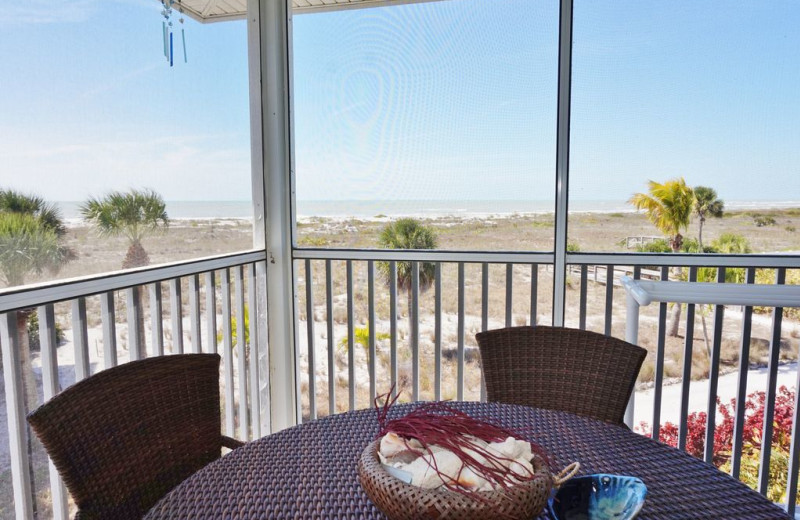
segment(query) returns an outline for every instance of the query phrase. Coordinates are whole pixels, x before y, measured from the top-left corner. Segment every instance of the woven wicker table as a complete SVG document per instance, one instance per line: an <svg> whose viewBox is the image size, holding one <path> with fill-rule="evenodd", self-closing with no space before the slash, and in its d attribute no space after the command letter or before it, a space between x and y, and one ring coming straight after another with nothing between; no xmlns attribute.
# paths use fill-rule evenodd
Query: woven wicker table
<svg viewBox="0 0 800 520"><path fill-rule="evenodd" d="M320 419L257 440L212 463L169 493L147 515L146 519L363 519L368 520L385 518L371 503L361 489L357 479L356 462L362 451L377 433L376 413L372 410L363 410ZM559 469L576 459L582 463L581 473L612 473L639 476L648 487L648 497L639 519L787 519L788 515L761 495L697 459L622 428L568 413L492 403L451 403L456 407L476 417L490 420L506 427L530 432L533 439L551 452ZM403 416L415 405L396 405L392 416Z"/></svg>

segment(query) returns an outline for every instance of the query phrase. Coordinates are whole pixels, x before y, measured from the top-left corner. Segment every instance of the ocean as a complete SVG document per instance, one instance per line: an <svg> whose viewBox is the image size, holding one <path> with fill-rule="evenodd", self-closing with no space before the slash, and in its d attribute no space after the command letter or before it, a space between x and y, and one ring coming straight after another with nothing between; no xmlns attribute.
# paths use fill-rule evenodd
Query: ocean
<svg viewBox="0 0 800 520"><path fill-rule="evenodd" d="M554 207L553 200L414 200L380 201L341 200L335 201L300 201L296 203L297 218L320 217L342 218L347 217L363 218L413 216L426 217L453 216L478 217L483 216L540 213L553 213ZM167 213L171 219L250 219L252 215L252 203L248 201L167 201ZM625 213L634 211L633 207L624 201L594 200L574 200L569 202L569 212ZM755 210L800 208L800 201L726 201L726 210ZM79 209L81 202L65 201L56 203L66 221L76 222L81 220Z"/></svg>

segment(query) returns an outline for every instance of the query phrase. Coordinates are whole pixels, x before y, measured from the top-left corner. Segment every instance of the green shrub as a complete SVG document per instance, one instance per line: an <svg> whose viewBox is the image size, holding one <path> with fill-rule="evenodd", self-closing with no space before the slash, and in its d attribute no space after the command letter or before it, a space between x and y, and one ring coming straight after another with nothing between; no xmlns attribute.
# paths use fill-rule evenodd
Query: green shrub
<svg viewBox="0 0 800 520"><path fill-rule="evenodd" d="M369 337L370 333L368 325L365 327L358 327L354 328L354 343L361 345L367 355L367 359L369 359ZM348 337L343 337L338 344L340 350L344 352L348 352ZM377 341L390 339L390 334L383 332L375 332L375 339Z"/></svg>
<svg viewBox="0 0 800 520"><path fill-rule="evenodd" d="M637 252L652 253L668 253L673 252L666 239L659 239L651 242L640 245L635 248Z"/></svg>
<svg viewBox="0 0 800 520"><path fill-rule="evenodd" d="M330 240L323 236L302 236L298 241L298 246L320 247L324 247L330 245Z"/></svg>
<svg viewBox="0 0 800 520"><path fill-rule="evenodd" d="M758 227L773 226L777 223L774 217L767 215L761 215L757 214L753 216L754 224Z"/></svg>
<svg viewBox="0 0 800 520"><path fill-rule="evenodd" d="M31 351L38 351L41 347L41 343L39 333L39 327L38 312L34 312L29 315L27 325L27 329L29 341L29 347ZM65 341L65 334L63 329L57 321L55 324L56 334L56 347Z"/></svg>

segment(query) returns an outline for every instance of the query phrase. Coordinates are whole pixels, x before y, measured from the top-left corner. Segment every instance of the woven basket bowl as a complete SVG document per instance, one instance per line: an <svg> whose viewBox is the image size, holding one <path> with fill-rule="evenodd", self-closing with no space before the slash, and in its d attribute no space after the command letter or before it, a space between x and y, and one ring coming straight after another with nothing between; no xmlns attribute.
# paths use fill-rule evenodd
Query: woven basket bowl
<svg viewBox="0 0 800 520"><path fill-rule="evenodd" d="M378 459L377 452L379 441L372 441L363 452L358 462L358 472L361 486L372 501L390 520L426 520L430 519L467 520L495 520L502 518L525 520L536 517L545 507L553 482L552 476L547 466L541 458L535 455L533 463L535 473L543 477L514 486L508 490L480 492L487 502L476 501L461 494L446 490L433 490L425 489L405 483L387 473Z"/></svg>

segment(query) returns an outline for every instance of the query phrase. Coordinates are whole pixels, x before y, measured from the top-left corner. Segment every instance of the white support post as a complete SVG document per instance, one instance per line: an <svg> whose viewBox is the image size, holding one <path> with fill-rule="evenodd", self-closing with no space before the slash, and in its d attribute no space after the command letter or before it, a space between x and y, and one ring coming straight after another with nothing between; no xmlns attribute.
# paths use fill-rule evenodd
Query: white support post
<svg viewBox="0 0 800 520"><path fill-rule="evenodd" d="M288 0L248 0L248 34L250 71L253 185L255 225L254 230L254 242L257 247L265 247L267 255L266 271L267 339L266 351L269 359L269 371L260 371L263 377L268 377L268 399L261 399L262 403L269 407L271 428L265 431L277 431L296 424L298 420L295 333L295 318L294 283L292 259L292 176L290 115L291 11ZM259 352L259 358L263 359L264 352ZM260 338L258 348L262 347Z"/></svg>
<svg viewBox="0 0 800 520"><path fill-rule="evenodd" d="M633 344L638 345L639 313L639 304L630 292L626 293L626 341ZM629 428L633 428L635 400L635 390L631 395L627 406L624 418L624 422Z"/></svg>
<svg viewBox="0 0 800 520"><path fill-rule="evenodd" d="M552 325L563 326L565 319L566 279L566 259L568 212L569 160L571 73L572 33L572 18L573 0L560 0L560 11L557 120L556 170L554 257L553 304Z"/></svg>

